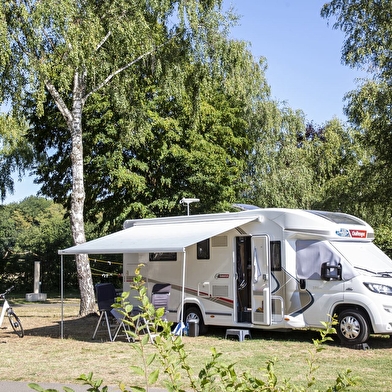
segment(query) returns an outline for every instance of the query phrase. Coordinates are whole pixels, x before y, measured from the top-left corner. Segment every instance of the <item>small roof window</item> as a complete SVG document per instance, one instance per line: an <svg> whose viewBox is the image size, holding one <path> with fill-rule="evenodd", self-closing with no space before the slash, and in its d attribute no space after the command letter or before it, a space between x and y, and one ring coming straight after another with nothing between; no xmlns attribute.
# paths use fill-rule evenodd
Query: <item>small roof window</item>
<svg viewBox="0 0 392 392"><path fill-rule="evenodd" d="M326 219L337 224L358 225L365 226L365 223L361 220L360 219L350 215L344 213L334 212L321 211L309 210L308 212Z"/></svg>

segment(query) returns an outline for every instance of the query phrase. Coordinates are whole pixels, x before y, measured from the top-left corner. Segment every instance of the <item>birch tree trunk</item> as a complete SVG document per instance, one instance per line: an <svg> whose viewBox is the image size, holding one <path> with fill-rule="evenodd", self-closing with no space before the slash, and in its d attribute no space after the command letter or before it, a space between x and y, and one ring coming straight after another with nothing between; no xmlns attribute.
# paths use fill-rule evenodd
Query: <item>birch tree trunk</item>
<svg viewBox="0 0 392 392"><path fill-rule="evenodd" d="M71 229L75 245L86 242L84 223L84 212L85 190L84 186L83 153L82 120L82 114L84 103L85 81L85 75L76 72L74 80L73 102L71 128L70 130L71 134L72 148L71 155L72 177L73 181L72 185L71 204L70 216L71 224ZM79 315L83 316L94 312L95 308L95 298L91 272L88 255L87 254L76 255L76 265L81 298Z"/></svg>
<svg viewBox="0 0 392 392"><path fill-rule="evenodd" d="M54 86L48 80L45 85L56 103L56 104L66 121L71 137L72 148L71 153L72 187L70 217L72 234L75 246L76 245L86 242L84 222L84 206L85 198L83 156L82 115L86 97L85 93L86 87L86 73L74 72L72 110L70 111ZM95 311L95 295L88 255L87 254L76 255L76 266L81 298L79 316L85 316Z"/></svg>

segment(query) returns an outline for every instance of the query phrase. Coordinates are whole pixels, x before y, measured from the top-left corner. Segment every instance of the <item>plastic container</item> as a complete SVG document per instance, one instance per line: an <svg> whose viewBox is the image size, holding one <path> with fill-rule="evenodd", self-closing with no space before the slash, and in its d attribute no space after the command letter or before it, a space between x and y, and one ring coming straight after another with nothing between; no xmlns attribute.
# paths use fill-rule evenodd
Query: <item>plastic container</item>
<svg viewBox="0 0 392 392"><path fill-rule="evenodd" d="M190 337L195 337L199 336L199 321L197 320L188 320L189 330L188 334L189 334Z"/></svg>

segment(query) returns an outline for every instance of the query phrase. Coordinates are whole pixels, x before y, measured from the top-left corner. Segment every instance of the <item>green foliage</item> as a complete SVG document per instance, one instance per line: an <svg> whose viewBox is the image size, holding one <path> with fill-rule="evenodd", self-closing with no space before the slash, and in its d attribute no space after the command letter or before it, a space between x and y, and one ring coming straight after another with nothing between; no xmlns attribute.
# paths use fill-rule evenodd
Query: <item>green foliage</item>
<svg viewBox="0 0 392 392"><path fill-rule="evenodd" d="M7 194L12 194L14 190L14 180L12 175L15 171L20 178L25 174L25 170L29 168L33 160L32 146L25 137L27 127L24 121L20 122L10 114L6 115L1 113L0 118L0 155L1 159L0 170L0 198L3 202Z"/></svg>
<svg viewBox="0 0 392 392"><path fill-rule="evenodd" d="M59 392L56 390L51 388L47 389L46 389L42 387L38 384L34 383L29 383L28 386L32 389L39 392ZM66 392L74 392L74 390L68 387L64 386L62 390ZM105 392L108 390L106 389L101 389L103 390L97 389L89 389L88 391L96 392L103 391L101 392Z"/></svg>
<svg viewBox="0 0 392 392"><path fill-rule="evenodd" d="M390 132L390 106L392 102L392 97L388 81L382 82L366 81L356 90L347 95L348 99L348 105L347 112L350 119L357 128L360 134L359 142L365 147L369 157L362 167L360 179L361 184L366 183L366 187L362 187L361 200L367 204L368 208L380 210L380 215L391 217L390 204L390 196L392 189L392 180L390 166L392 163L392 142Z"/></svg>
<svg viewBox="0 0 392 392"><path fill-rule="evenodd" d="M335 0L325 3L321 15L326 18L334 20L333 27L341 30L346 34L342 52L342 59L347 65L366 70L369 78L361 80L356 90L349 92L346 96L347 104L345 110L351 123L356 128L356 136L355 143L362 151L360 168L354 172L346 186L346 195L351 197L351 201L345 205L347 210L362 217L375 227L386 226L392 227L391 223L392 211L390 205L390 196L392 189L391 167L392 161L392 142L390 126L392 97L390 88L392 75L391 58L392 42L391 38L392 28L390 22L391 5L389 1L370 2L363 0L350 0L346 1Z"/></svg>
<svg viewBox="0 0 392 392"><path fill-rule="evenodd" d="M392 225L382 224L375 229L375 241L376 245L382 249L391 259L392 257Z"/></svg>
<svg viewBox="0 0 392 392"><path fill-rule="evenodd" d="M220 204L233 202L235 198L233 187L249 147L244 134L248 127L246 116L251 101L261 94L260 71L245 43L229 40L229 29L237 17L221 10L221 0L202 2L194 0L142 1L135 4L123 0L115 2L62 2L60 6L52 0L45 0L27 7L15 1L4 3L0 9L4 29L0 29L1 39L5 44L4 68L0 68L2 79L0 89L17 114L27 114L30 127L29 136L33 143L38 163L36 173L44 194L74 210L71 215L81 219L81 209L75 210L76 201L84 200L84 189L75 186L83 183L83 178L74 178L82 172L83 157L75 159L75 152L81 153L82 137L83 143L87 193L85 210L91 222L102 212L105 224L119 227L125 218L169 214L174 210L179 211L178 201L184 196L197 194L202 185L205 191L204 211L211 211ZM204 115L202 105L210 106L216 113L208 124L201 124ZM82 233L73 233L76 238Z"/></svg>
<svg viewBox="0 0 392 392"><path fill-rule="evenodd" d="M0 223L0 285L4 290L11 285L16 285L19 292L29 292L33 289L34 265L36 261L40 262L42 290L46 292L58 292L59 288L60 263L57 250L66 248L72 245L71 234L66 212L62 206L47 199L31 196L18 203L12 203L0 207L1 218ZM106 255L105 260L99 255L91 255L90 263L93 274L93 278L96 283L105 279L111 281L117 286L120 273L116 268L121 269L122 264L120 255ZM76 270L74 261L69 259L64 264L64 278L69 289L76 290L78 285ZM91 239L102 235L95 226L87 225L86 230L87 238Z"/></svg>
<svg viewBox="0 0 392 392"><path fill-rule="evenodd" d="M14 0L0 2L0 42L4 45L0 65L0 95L2 102L7 101L18 121L26 117L31 128L31 139L35 144L38 181L43 184L42 193L61 203L69 212L74 243L85 242L85 209L86 193L84 173L84 164L100 153L99 148L87 150L84 142L85 104L92 104L96 120L108 109L121 109L117 112L116 135L126 135L120 144L115 137L113 144L119 146L113 153L119 157L126 156L132 163L121 168L121 160L109 158L109 167L96 183L86 183L91 204L87 203L94 220L99 213L104 213L104 221L114 225L130 213L128 199L120 206L121 191L134 195L135 186L139 190L147 173L135 173L133 163L139 161L132 150L134 141L149 133L154 120L148 113L149 107L144 102L162 96L169 101L177 97L176 91L184 91L188 85L197 85L203 73L187 74L185 64L197 64L202 70L220 70L223 43L227 41L227 29L233 20L230 14L226 15L221 12L221 1L175 0L130 2L126 0L110 1L62 1L44 0L28 4ZM80 314L90 314L94 309L92 279L86 255L75 255L81 291ZM146 203L140 203L138 197L151 194L156 186L156 178L151 174L151 189L144 189L132 199L138 210L144 212ZM179 200L164 200L158 199L158 210ZM106 104L108 99L112 100L113 107L94 106L95 101ZM164 84L150 90L145 88L163 79ZM114 187L104 187L112 182L108 173L113 173L115 180ZM98 209L92 208L100 201L107 202ZM162 116L171 117L173 113L165 112ZM129 112L123 122L120 115ZM166 184L169 180L166 172L163 179ZM34 122L34 118L43 120L40 124ZM145 82L133 90L143 78ZM142 124L141 131L133 126ZM49 108L49 119L44 118ZM98 167L93 163L92 172ZM159 166L159 172L166 169ZM114 170L109 169L114 163Z"/></svg>
<svg viewBox="0 0 392 392"><path fill-rule="evenodd" d="M84 113L84 136L86 199L86 215L90 222L95 222L97 216L103 216L102 223L118 229L126 218L170 215L184 212L178 201L185 196L199 196L204 202L194 207L196 213L226 210L228 205L237 200L241 184L240 179L256 136L253 125L259 115L257 105L259 101L268 99L269 90L264 75L265 61L256 62L245 43L228 40L222 32L217 38L215 53L211 53L208 65L200 60L191 61L192 53L186 42L174 40L154 57L134 65L132 73L121 76L122 85L115 88L107 86L101 95L95 94L86 102ZM31 113L29 119L32 126L29 132L37 151L51 150L51 154L43 156L35 172L44 184L43 191L58 202L67 203L72 181L68 168L70 146L65 122L56 113L56 109L49 101L44 104L45 116L40 118ZM217 68L210 68L218 58L221 65ZM53 145L59 145L58 150L53 151ZM53 127L57 128L57 133L53 133ZM161 69L157 70L158 59Z"/></svg>
<svg viewBox="0 0 392 392"><path fill-rule="evenodd" d="M345 63L352 67L360 67L364 68L368 67L369 71L382 75L383 78L390 78L391 74L390 51L392 44L391 38L392 28L390 21L391 6L389 0L382 0L375 2L369 2L366 0L334 0L324 3L321 14L322 16L329 19L334 18L333 28L340 29L345 33L345 40L342 51L342 58Z"/></svg>
<svg viewBox="0 0 392 392"><path fill-rule="evenodd" d="M378 224L374 213L370 213L364 194L371 191L369 186L364 187L362 174L370 161L368 151L359 142L361 136L360 132L345 125L337 119L333 119L320 126L310 123L305 125L303 114L269 101L261 107L266 111L262 135L248 163L248 170L243 182L243 200L262 207L278 207L342 211L368 219L372 219L372 224Z"/></svg>
<svg viewBox="0 0 392 392"><path fill-rule="evenodd" d="M259 119L257 125L259 132L254 150L249 158L247 172L243 181L243 199L261 207L309 208L315 196L313 186L314 178L309 143L305 140L298 146L298 135L305 132L305 125L303 113L281 105L275 102L260 102L259 112L263 114Z"/></svg>
<svg viewBox="0 0 392 392"><path fill-rule="evenodd" d="M64 217L65 212L62 206L46 199L31 196L19 203L14 203L1 207L0 235L0 280L3 288L11 284L17 285L19 290L31 291L33 286L34 262L39 261L41 265L42 290L57 290L59 284L58 277L60 273L60 268L58 260L58 250L70 245L70 232L69 225ZM76 284L75 267L69 262L65 267L65 276L71 287Z"/></svg>
<svg viewBox="0 0 392 392"><path fill-rule="evenodd" d="M322 130L322 139L312 145L312 161L315 168L315 184L318 189L317 194L317 198L313 204L315 208L336 211L342 211L356 215L360 215L360 196L362 191L359 186L359 175L362 165L366 163L366 156L364 150L358 143L358 134L354 129L344 126L339 120L335 119L326 123Z"/></svg>

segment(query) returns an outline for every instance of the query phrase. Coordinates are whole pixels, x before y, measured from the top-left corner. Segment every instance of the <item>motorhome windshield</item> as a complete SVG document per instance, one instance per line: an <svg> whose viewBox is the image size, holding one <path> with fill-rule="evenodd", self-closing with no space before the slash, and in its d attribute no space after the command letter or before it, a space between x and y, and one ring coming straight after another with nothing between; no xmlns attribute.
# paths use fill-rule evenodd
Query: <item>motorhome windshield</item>
<svg viewBox="0 0 392 392"><path fill-rule="evenodd" d="M392 260L377 247L377 246L370 242L332 242L331 243L357 271L363 274L371 274L384 275L389 277L392 276Z"/></svg>

